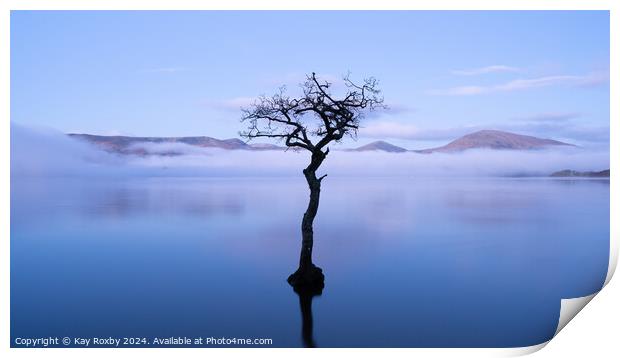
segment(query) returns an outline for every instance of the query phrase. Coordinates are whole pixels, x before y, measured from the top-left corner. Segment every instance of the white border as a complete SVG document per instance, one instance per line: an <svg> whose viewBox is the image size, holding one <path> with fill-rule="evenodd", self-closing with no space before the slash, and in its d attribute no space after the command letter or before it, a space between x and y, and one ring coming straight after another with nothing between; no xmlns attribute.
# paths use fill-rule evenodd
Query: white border
<svg viewBox="0 0 620 358"><path fill-rule="evenodd" d="M9 164L10 116L9 84L10 68L9 54L10 44L10 10L60 10L64 9L83 10L129 10L200 9L224 10L245 9L260 10L279 9L302 10L380 9L385 10L483 10L611 10L611 56L610 69L611 87L610 98L619 98L617 81L619 62L618 24L620 19L617 13L620 6L618 1L602 0L581 1L577 0L512 0L508 1L478 0L471 1L453 0L424 1L420 0L384 0L372 2L327 0L301 1L267 0L258 1L244 0L232 0L213 2L185 0L170 1L110 0L73 1L69 0L5 0L0 3L0 81L4 84L0 88L0 108L4 114L3 125L0 135L0 161L2 168L0 195L0 226L2 242L0 313L0 351L17 356L45 355L81 357L86 354L96 356L108 356L111 352L116 355L131 356L142 354L166 356L180 354L194 356L214 355L223 356L233 356L242 353L263 356L313 355L318 352L330 355L339 355L345 352L340 349L304 350L296 349L211 349L207 351L202 348L161 349L90 349L86 352L81 349L53 349L43 350L21 349L9 349L9 274L10 264L9 236L10 190ZM611 284L594 301L600 306L588 317L579 320L590 318L589 326L566 330L580 334L571 338L559 336L563 345L550 350L555 345L550 343L549 354L563 356L581 352L595 351L608 353L616 350L613 332L617 329L619 315L617 305L619 294L618 284ZM426 356L498 356L528 354L548 345L545 343L538 346L510 349L346 349L346 353L359 355L374 354L389 354L399 356L408 356L412 354L422 354ZM605 285L609 283L617 264L619 229L618 223L611 219L610 264ZM618 175L611 174L611 218L618 218ZM611 149L619 148L617 140L619 122L611 121ZM619 169L617 151L611 150L611 171L616 174ZM611 118L618 118L618 101L611 101ZM594 296L571 302L583 302L591 300ZM587 341L596 342L597 346L589 347ZM609 337L605 342L600 337Z"/></svg>

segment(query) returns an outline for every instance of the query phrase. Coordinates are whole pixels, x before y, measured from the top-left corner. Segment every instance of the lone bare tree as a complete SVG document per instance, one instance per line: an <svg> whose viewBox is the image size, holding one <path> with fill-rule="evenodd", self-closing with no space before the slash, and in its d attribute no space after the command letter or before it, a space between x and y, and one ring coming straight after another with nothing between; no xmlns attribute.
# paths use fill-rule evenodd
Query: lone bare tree
<svg viewBox="0 0 620 358"><path fill-rule="evenodd" d="M260 96L252 106L243 109L242 121L248 124L247 130L240 132L240 136L249 140L256 138L273 138L283 141L288 148L310 151L311 155L310 163L303 171L310 190L310 199L302 220L302 245L298 270L288 277L288 282L294 287L324 287L324 276L321 269L315 266L312 261L313 239L313 222L318 210L321 184L327 174L317 177L317 171L329 153L328 145L333 142L340 142L347 134L355 139L360 121L368 111L384 107L377 80L373 78L368 78L357 84L350 80L348 75L344 77L345 90L341 97L332 94L333 84L319 79L313 72L301 86L302 92L296 99L287 96L285 87L280 88L279 92L270 97Z"/></svg>

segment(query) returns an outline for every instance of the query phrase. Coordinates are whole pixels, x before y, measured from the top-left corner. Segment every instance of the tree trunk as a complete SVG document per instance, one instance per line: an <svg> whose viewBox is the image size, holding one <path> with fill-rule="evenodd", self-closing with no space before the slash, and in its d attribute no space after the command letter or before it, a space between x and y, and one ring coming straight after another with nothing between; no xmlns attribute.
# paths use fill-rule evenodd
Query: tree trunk
<svg viewBox="0 0 620 358"><path fill-rule="evenodd" d="M301 227L302 235L302 245L298 270L288 278L288 282L295 287L307 286L305 287L323 288L324 277L321 269L315 266L312 262L313 238L313 223L318 210L319 204L321 181L324 177L316 178L316 171L328 154L320 151L313 152L311 162L303 172L310 190L310 196L308 206L303 216Z"/></svg>
<svg viewBox="0 0 620 358"><path fill-rule="evenodd" d="M308 206L303 216L301 228L302 234L302 245L299 264L302 271L306 270L312 267L313 231L313 222L318 210L320 195L320 182L316 176L315 172L305 170L304 172L310 191L310 196Z"/></svg>

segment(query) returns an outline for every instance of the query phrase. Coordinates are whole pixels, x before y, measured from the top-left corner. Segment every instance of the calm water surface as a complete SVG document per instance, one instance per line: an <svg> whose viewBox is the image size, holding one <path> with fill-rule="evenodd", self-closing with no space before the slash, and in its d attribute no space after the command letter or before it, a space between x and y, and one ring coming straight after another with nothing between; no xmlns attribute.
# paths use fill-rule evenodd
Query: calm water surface
<svg viewBox="0 0 620 358"><path fill-rule="evenodd" d="M307 203L307 189L302 177L246 179L164 178L110 179L11 179L11 337L19 337L233 337L272 338L275 346L303 346L300 300L285 280L296 269L300 244L300 219ZM533 345L549 339L556 329L561 298L588 295L600 289L606 276L609 250L609 180L509 179L327 178L324 182L319 212L315 224L315 263L324 269L327 283L322 295L312 299L312 338L318 347L368 347L391 346L414 347L500 347Z"/></svg>

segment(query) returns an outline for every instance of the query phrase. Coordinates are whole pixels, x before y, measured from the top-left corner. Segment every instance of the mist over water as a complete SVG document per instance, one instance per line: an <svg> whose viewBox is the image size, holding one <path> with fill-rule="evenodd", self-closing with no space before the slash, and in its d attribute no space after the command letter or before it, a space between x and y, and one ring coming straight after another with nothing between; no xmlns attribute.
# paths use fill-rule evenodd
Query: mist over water
<svg viewBox="0 0 620 358"><path fill-rule="evenodd" d="M304 151L260 151L201 148L180 143L143 143L134 145L134 149L142 148L150 152L163 154L173 152L178 155L120 155L106 152L92 145L69 137L59 132L29 128L11 123L11 175L134 176L298 176L309 161L309 155ZM336 144L320 170L332 176L408 176L423 177L446 176L452 177L467 176L547 176L556 171L567 169L582 171L597 171L609 168L609 150L568 147L529 151L469 150L461 153L447 154L443 153L423 154L414 153L360 152L342 151Z"/></svg>

